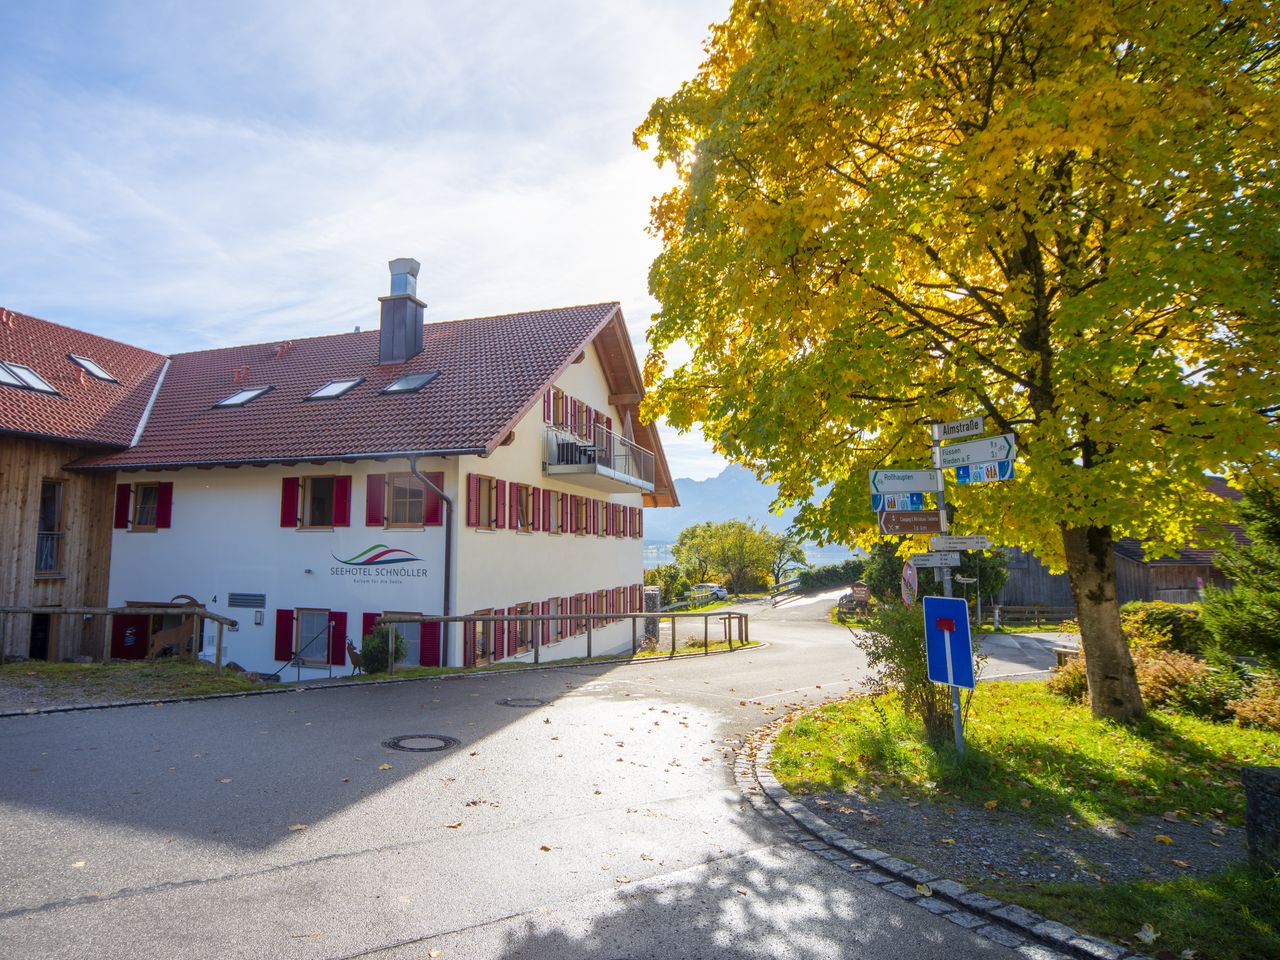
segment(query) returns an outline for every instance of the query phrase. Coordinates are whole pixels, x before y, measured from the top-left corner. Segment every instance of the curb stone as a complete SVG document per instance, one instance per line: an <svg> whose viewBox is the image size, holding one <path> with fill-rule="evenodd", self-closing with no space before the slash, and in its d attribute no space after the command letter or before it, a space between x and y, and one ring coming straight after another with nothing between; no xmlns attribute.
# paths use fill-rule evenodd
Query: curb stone
<svg viewBox="0 0 1280 960"><path fill-rule="evenodd" d="M815 853L856 877L996 943L1014 949L1026 960L1152 960L1145 955L1088 935L1026 909L968 889L964 884L870 847L855 836L823 819L796 800L776 778L770 768L774 740L787 721L783 717L753 732L734 759L734 775L737 786L754 809L793 842ZM928 883L932 893L924 896L916 885Z"/></svg>
<svg viewBox="0 0 1280 960"><path fill-rule="evenodd" d="M672 656L657 656L634 660L630 658L599 660L588 663L558 663L533 664L496 670L398 678L393 676L381 680L361 681L314 682L304 685L280 685L258 690L237 691L181 697L154 698L82 704L59 705L46 707L0 711L0 719L146 706L189 703L326 690L356 688L426 681L451 680L465 678L486 678L527 672L599 666L628 665L650 661L661 662L690 658L733 654L741 652L744 648L718 650L707 653L678 653ZM768 642L757 642L744 649L759 650L769 646Z"/></svg>

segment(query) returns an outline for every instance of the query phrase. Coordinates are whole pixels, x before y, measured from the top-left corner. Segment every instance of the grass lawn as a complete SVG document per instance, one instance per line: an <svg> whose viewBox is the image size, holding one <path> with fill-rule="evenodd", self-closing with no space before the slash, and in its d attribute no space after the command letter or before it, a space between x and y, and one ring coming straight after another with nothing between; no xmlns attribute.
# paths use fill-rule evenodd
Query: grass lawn
<svg viewBox="0 0 1280 960"><path fill-rule="evenodd" d="M949 743L937 752L925 741L922 728L902 715L895 695L833 703L797 717L778 737L772 761L778 779L792 792L821 792L873 786L908 799L985 804L1043 824L1069 817L1081 823L1139 819L1172 811L1185 818L1214 818L1241 825L1245 806L1238 768L1249 764L1280 765L1280 734L1203 720L1173 711L1154 711L1132 727L1094 719L1086 706L1070 704L1048 692L1041 683L990 683L978 686L966 724L967 753L960 757ZM1273 873L1240 866L1214 875L1107 884L1045 883L983 888L988 892L1093 934L1125 943L1145 954L1192 949L1197 960L1240 960L1280 955L1280 879ZM1161 937L1153 944L1144 944L1134 936L1147 923Z"/></svg>
<svg viewBox="0 0 1280 960"><path fill-rule="evenodd" d="M1094 719L1086 706L1069 704L1036 683L980 683L966 723L967 752L960 758L949 744L937 752L930 748L917 725L902 716L895 697L861 698L829 705L797 718L780 736L773 756L776 776L793 792L840 790L847 785L873 783L900 795L931 800L943 795L963 802L995 803L1002 809L1026 809L1029 815L1048 822L1068 814L1088 823L1161 814L1172 809L1242 823L1244 800L1238 775L1241 764L1280 764L1280 734L1210 722L1175 712L1154 711L1133 728Z"/></svg>
<svg viewBox="0 0 1280 960"><path fill-rule="evenodd" d="M229 671L219 675L207 664L163 659L152 663L145 661L106 664L54 663L27 661L0 666L0 683L17 693L37 697L45 705L53 705L239 692L261 689L264 685Z"/></svg>

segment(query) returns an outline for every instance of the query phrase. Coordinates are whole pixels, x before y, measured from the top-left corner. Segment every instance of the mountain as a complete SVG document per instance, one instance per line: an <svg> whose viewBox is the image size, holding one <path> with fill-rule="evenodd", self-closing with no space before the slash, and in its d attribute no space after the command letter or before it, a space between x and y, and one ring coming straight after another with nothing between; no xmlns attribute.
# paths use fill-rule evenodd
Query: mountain
<svg viewBox="0 0 1280 960"><path fill-rule="evenodd" d="M780 517L770 513L769 508L776 494L774 486L761 483L747 468L731 464L715 477L700 481L687 478L678 478L674 481L680 507L647 510L645 517L645 540L652 542L674 542L681 530L696 523L750 518L767 526L772 531L784 533L798 510L789 507Z"/></svg>

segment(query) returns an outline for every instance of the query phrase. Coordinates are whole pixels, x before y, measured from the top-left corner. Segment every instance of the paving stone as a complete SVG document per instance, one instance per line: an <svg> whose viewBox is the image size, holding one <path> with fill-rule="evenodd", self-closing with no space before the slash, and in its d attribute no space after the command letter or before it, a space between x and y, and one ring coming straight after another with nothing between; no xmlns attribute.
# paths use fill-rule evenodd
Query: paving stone
<svg viewBox="0 0 1280 960"><path fill-rule="evenodd" d="M932 871L922 867L917 867L906 872L906 876L918 883L928 883L932 884L933 880L938 879L938 875Z"/></svg>
<svg viewBox="0 0 1280 960"><path fill-rule="evenodd" d="M1013 904L1007 904L992 911L995 916L1002 918L1017 926L1031 931L1038 925L1045 922L1045 918L1031 911Z"/></svg>
<svg viewBox="0 0 1280 960"><path fill-rule="evenodd" d="M799 845L810 850L815 851L827 849L827 844L820 840L811 838L799 842Z"/></svg>
<svg viewBox="0 0 1280 960"><path fill-rule="evenodd" d="M1070 946L1091 956L1097 957L1101 960L1119 960L1129 951L1116 945L1097 938L1079 935L1068 942Z"/></svg>
<svg viewBox="0 0 1280 960"><path fill-rule="evenodd" d="M863 845L855 839L846 835L830 841L834 846L851 853L864 849Z"/></svg>
<svg viewBox="0 0 1280 960"><path fill-rule="evenodd" d="M984 918L979 917L966 911L958 910L945 915L948 920L967 929L972 929L981 926L986 922Z"/></svg>
<svg viewBox="0 0 1280 960"><path fill-rule="evenodd" d="M831 861L836 861L845 859L846 855L843 851L833 849L829 847L815 852L820 856Z"/></svg>
<svg viewBox="0 0 1280 960"><path fill-rule="evenodd" d="M915 903L918 906L936 915L942 915L955 912L955 908L945 902L932 897L921 896Z"/></svg>
<svg viewBox="0 0 1280 960"><path fill-rule="evenodd" d="M936 893L940 893L952 897L958 897L967 892L968 888L964 885L954 880L945 878L936 880L931 883Z"/></svg>
<svg viewBox="0 0 1280 960"><path fill-rule="evenodd" d="M883 886L884 889L904 899L911 900L919 899L921 895L913 887L898 881L893 881Z"/></svg>
<svg viewBox="0 0 1280 960"><path fill-rule="evenodd" d="M892 882L894 878L869 868L867 870L858 874L860 878L878 886L882 886Z"/></svg>
<svg viewBox="0 0 1280 960"><path fill-rule="evenodd" d="M825 842L833 844L839 841L844 840L845 836L844 832L833 828L821 830L818 834L819 838Z"/></svg>
<svg viewBox="0 0 1280 960"><path fill-rule="evenodd" d="M882 869L899 874L905 874L915 868L914 864L909 863L900 859L893 857L888 857L879 861L877 865Z"/></svg>
<svg viewBox="0 0 1280 960"><path fill-rule="evenodd" d="M857 851L858 858L871 862L879 863L887 859L892 859L889 853L872 848L863 848Z"/></svg>
<svg viewBox="0 0 1280 960"><path fill-rule="evenodd" d="M1023 937L1016 933L998 925L992 924L987 925L977 928L976 932L982 936L995 942L1008 947L1015 948L1022 945L1025 941Z"/></svg>
<svg viewBox="0 0 1280 960"><path fill-rule="evenodd" d="M1043 938L1060 943L1067 943L1072 939L1081 935L1075 929L1055 921L1046 920L1032 928L1032 932Z"/></svg>
<svg viewBox="0 0 1280 960"><path fill-rule="evenodd" d="M970 892L959 896L958 899L967 906L977 910L988 911L993 911L1005 905L1002 901L977 892Z"/></svg>

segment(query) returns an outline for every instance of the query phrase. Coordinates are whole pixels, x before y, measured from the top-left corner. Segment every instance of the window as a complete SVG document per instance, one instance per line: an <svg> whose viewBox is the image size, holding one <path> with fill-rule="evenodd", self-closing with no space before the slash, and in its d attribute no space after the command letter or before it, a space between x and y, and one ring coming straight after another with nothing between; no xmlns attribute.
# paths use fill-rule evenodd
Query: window
<svg viewBox="0 0 1280 960"><path fill-rule="evenodd" d="M574 523L574 528L577 535L584 535L589 531L588 522L588 498L584 497L576 497L573 504L575 510Z"/></svg>
<svg viewBox="0 0 1280 960"><path fill-rule="evenodd" d="M493 621L476 621L470 624L473 632L473 665L479 665L490 663L493 658ZM493 609L483 609L475 612L474 616L485 617L493 615Z"/></svg>
<svg viewBox="0 0 1280 960"><path fill-rule="evenodd" d="M547 602L547 613L551 618L548 624L548 636L550 642L556 642L562 639L564 634L564 621L558 618L565 612L562 606L561 597L552 597Z"/></svg>
<svg viewBox="0 0 1280 960"><path fill-rule="evenodd" d="M313 400L332 399L342 396L361 383L364 378L356 378L343 380L334 380L314 391L306 397L306 400Z"/></svg>
<svg viewBox="0 0 1280 960"><path fill-rule="evenodd" d="M558 427L562 427L566 426L568 418L567 399L563 391L558 388L552 388L552 421L554 426Z"/></svg>
<svg viewBox="0 0 1280 960"><path fill-rule="evenodd" d="M134 501L133 530L155 530L157 526L157 510L159 498L159 484L148 483L134 485Z"/></svg>
<svg viewBox="0 0 1280 960"><path fill-rule="evenodd" d="M576 615L573 622L573 633L578 634L585 633L587 629L587 620L586 616L588 608L588 596L584 593L578 593L572 599L572 612Z"/></svg>
<svg viewBox="0 0 1280 960"><path fill-rule="evenodd" d="M404 375L383 389L382 394L402 394L415 393L419 391L439 375L439 371L429 371L424 373L416 373Z"/></svg>
<svg viewBox="0 0 1280 960"><path fill-rule="evenodd" d="M81 367L96 378L104 381L116 383L117 379L107 372L93 360L72 354L68 354L68 358L73 362Z"/></svg>
<svg viewBox="0 0 1280 960"><path fill-rule="evenodd" d="M419 527L423 525L425 491L420 481L411 474L396 474L389 477L390 508L388 514L388 526L408 526Z"/></svg>
<svg viewBox="0 0 1280 960"><path fill-rule="evenodd" d="M305 661L329 662L329 635L330 614L328 610L300 609L297 612L297 629L294 652Z"/></svg>
<svg viewBox="0 0 1280 960"><path fill-rule="evenodd" d="M518 531L529 532L533 531L533 522L534 508L533 504L534 490L529 484L515 484L515 495L512 500L514 515L511 519L510 528Z"/></svg>
<svg viewBox="0 0 1280 960"><path fill-rule="evenodd" d="M62 521L64 484L60 481L44 480L41 484L38 518L37 549L35 572L37 576L58 576L62 570Z"/></svg>
<svg viewBox="0 0 1280 960"><path fill-rule="evenodd" d="M335 477L305 477L304 482L303 527L334 527L335 489Z"/></svg>
<svg viewBox="0 0 1280 960"><path fill-rule="evenodd" d="M535 622L526 620L510 621L509 628L515 635L515 653L527 652L532 646ZM514 609L516 616L529 616L534 612L529 603L517 605ZM507 649L510 650L510 643Z"/></svg>
<svg viewBox="0 0 1280 960"><path fill-rule="evenodd" d="M489 476L470 474L468 478L468 526L489 530L506 526L506 506L503 502L506 492L506 483Z"/></svg>
<svg viewBox="0 0 1280 960"><path fill-rule="evenodd" d="M214 408L223 408L242 407L270 390L270 386L259 387L243 389L214 404Z"/></svg>
<svg viewBox="0 0 1280 960"><path fill-rule="evenodd" d="M420 623L392 623L386 625L389 633L389 639L392 643L392 649L395 650L397 639L404 644L405 655L396 661L397 665L409 665L416 666L420 664L421 627ZM416 616L416 613L394 612L388 611L383 616Z"/></svg>
<svg viewBox="0 0 1280 960"><path fill-rule="evenodd" d="M549 498L549 516L544 518L544 526L551 534L561 534L564 530L564 513L561 493L552 492Z"/></svg>
<svg viewBox="0 0 1280 960"><path fill-rule="evenodd" d="M19 386L39 392L57 395L57 390L53 387L32 369L23 365L12 362L0 363L0 367L7 375L2 380L12 386Z"/></svg>

